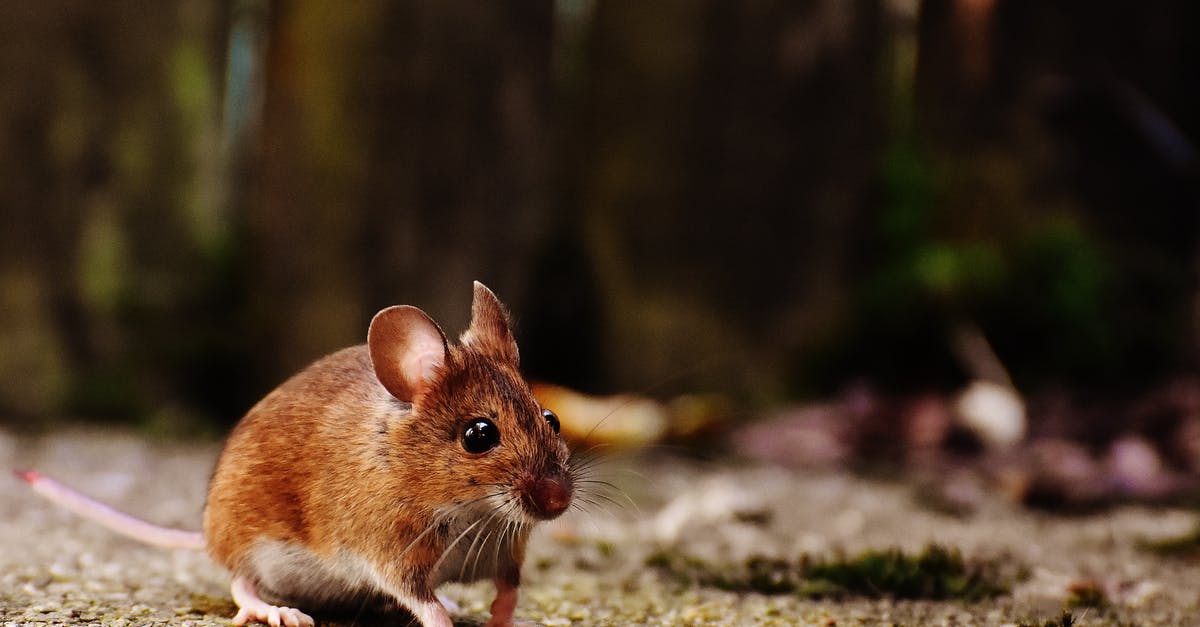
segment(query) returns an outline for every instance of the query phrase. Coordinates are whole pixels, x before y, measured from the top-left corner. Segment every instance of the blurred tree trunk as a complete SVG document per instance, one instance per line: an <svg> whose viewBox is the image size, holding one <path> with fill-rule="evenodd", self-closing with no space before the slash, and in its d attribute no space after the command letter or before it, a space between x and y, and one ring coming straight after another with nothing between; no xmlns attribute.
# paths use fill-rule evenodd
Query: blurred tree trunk
<svg viewBox="0 0 1200 627"><path fill-rule="evenodd" d="M538 243L551 236L548 230L551 70L554 18L553 1L494 2L427 0L390 5L380 22L387 42L379 51L384 70L371 75L370 115L388 122L375 131L368 146L367 178L369 221L364 236L367 298L373 308L401 301L425 306L453 337L469 321L472 279L484 281L521 317L521 305L540 288L530 283Z"/></svg>
<svg viewBox="0 0 1200 627"><path fill-rule="evenodd" d="M232 420L257 396L320 354L362 340L371 313L396 301L423 306L454 335L467 322L471 279L487 281L514 310L531 374L595 391L713 389L770 398L862 374L911 375L903 385L925 385L954 367L942 350L948 319L974 318L1016 376L1073 383L1151 378L1197 359L1200 347L1180 340L1191 321L1200 328L1199 268L1196 157L1200 100L1195 37L1189 37L1200 3L1165 0L1132 11L1089 2L809 0L621 2L321 2L306 0L150 3L51 0L0 6L0 125L0 203L0 412L29 417L65 411L170 423L198 411ZM267 38L261 134L239 147L222 143L221 93L230 104L254 90L254 78L221 84L221 67L233 78L260 19ZM244 127L232 104L225 112L227 134ZM822 349L843 356L841 369L821 363Z"/></svg>
<svg viewBox="0 0 1200 627"><path fill-rule="evenodd" d="M381 306L403 302L422 306L453 335L469 320L472 279L484 280L508 303L521 303L531 269L533 243L545 236L546 137L552 9L550 0L528 3L428 2L336 4L299 0L277 3L273 16L266 108L260 206L252 211L254 281L255 323L265 347L261 372L278 377L337 347L363 341L369 316Z"/></svg>
<svg viewBox="0 0 1200 627"><path fill-rule="evenodd" d="M130 2L93 3L53 1L40 3L8 3L0 11L0 71L8 86L0 97L0 141L6 147L0 165L6 228L0 231L0 294L4 300L0 338L0 406L21 413L43 414L65 409L126 419L183 411L179 405L160 406L155 400L174 397L181 384L164 368L192 346L172 325L191 319L189 310L202 296L205 281L184 281L180 277L204 269L207 247L223 226L213 223L208 196L217 168L213 149L216 121L214 60L220 56L220 14L207 2L152 3Z"/></svg>
<svg viewBox="0 0 1200 627"><path fill-rule="evenodd" d="M588 53L589 88L582 111L571 180L585 215L585 244L605 299L603 306L607 371L614 388L642 388L666 377L694 386L777 395L786 383L786 363L796 351L818 343L814 335L844 312L849 258L855 247L853 230L870 192L875 170L871 155L879 140L879 44L881 17L878 2L788 2L737 4L719 2L601 3L596 8Z"/></svg>
<svg viewBox="0 0 1200 627"><path fill-rule="evenodd" d="M250 337L258 338L259 349L254 370L264 391L278 382L279 378L337 347L359 340L363 336L367 311L361 296L363 281L357 237L363 226L362 190L366 165L365 148L371 130L361 104L368 98L357 77L382 70L368 53L382 36L379 25L381 7L375 3L336 4L298 0L273 3L270 15L261 155L253 200L247 203L250 283Z"/></svg>

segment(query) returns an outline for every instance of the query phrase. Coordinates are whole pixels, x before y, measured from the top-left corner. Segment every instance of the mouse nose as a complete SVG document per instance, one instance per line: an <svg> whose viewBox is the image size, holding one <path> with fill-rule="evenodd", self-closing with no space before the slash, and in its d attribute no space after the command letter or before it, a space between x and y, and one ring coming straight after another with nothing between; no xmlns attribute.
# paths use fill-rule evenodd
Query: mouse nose
<svg viewBox="0 0 1200 627"><path fill-rule="evenodd" d="M554 518L562 514L570 504L572 493L572 487L570 479L565 477L545 476L533 481L523 493L523 503L530 514L538 518L546 520Z"/></svg>

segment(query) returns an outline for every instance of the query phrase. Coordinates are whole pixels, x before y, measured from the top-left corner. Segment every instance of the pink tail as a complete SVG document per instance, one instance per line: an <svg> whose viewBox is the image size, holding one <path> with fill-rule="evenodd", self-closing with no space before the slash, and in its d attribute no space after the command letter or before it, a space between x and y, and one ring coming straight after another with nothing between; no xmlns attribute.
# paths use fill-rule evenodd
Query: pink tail
<svg viewBox="0 0 1200 627"><path fill-rule="evenodd" d="M125 514L79 493L35 471L14 471L17 476L29 484L35 492L55 503L81 516L99 523L118 533L148 544L175 549L204 550L205 545L202 533L161 527Z"/></svg>

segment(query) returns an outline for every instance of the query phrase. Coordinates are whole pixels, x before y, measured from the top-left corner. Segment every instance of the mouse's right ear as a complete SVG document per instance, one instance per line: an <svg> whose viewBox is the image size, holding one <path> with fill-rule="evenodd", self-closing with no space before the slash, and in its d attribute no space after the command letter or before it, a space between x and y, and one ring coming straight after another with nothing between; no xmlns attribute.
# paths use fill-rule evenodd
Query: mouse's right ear
<svg viewBox="0 0 1200 627"><path fill-rule="evenodd" d="M401 401L410 402L428 386L437 369L445 363L448 351L446 337L438 325L420 309L405 305L386 308L377 313L372 320L368 332L368 349L377 378L391 394Z"/></svg>

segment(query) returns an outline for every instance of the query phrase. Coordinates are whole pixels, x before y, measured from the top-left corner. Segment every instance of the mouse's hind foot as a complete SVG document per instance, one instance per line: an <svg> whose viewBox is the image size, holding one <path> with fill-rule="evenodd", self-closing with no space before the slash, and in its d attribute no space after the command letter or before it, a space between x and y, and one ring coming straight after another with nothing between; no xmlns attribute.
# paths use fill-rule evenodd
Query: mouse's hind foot
<svg viewBox="0 0 1200 627"><path fill-rule="evenodd" d="M232 621L235 626L241 626L251 621L266 623L272 627L313 627L315 623L312 617L295 608L274 606L262 600L258 595L253 583L243 576L236 576L231 583L231 594L239 609Z"/></svg>

